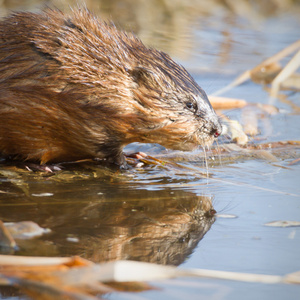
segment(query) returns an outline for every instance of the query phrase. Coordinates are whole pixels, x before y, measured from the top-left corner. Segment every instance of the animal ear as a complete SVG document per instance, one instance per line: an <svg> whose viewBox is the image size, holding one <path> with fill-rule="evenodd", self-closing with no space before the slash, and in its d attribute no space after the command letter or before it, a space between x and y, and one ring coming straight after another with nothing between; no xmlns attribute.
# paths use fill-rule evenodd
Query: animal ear
<svg viewBox="0 0 300 300"><path fill-rule="evenodd" d="M146 68L142 67L134 67L130 72L133 79L135 83L137 83L140 87L141 85L148 86L157 86L158 84L155 77L154 73Z"/></svg>

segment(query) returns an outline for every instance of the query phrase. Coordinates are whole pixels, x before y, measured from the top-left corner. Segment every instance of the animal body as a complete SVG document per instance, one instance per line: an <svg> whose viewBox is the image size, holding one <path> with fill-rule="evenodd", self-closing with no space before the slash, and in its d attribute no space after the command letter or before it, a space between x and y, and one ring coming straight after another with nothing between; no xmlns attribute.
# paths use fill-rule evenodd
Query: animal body
<svg viewBox="0 0 300 300"><path fill-rule="evenodd" d="M158 143L170 149L190 150L209 144L221 133L221 125L204 92L185 69L173 61L166 53L147 47L134 35L120 31L112 24L108 24L99 19L85 9L78 9L69 14L64 14L57 10L48 9L40 13L20 12L3 19L0 23L0 156L21 160L37 162L41 164L71 161L88 158L106 159L121 166L126 164L123 153L124 146L132 142Z"/></svg>

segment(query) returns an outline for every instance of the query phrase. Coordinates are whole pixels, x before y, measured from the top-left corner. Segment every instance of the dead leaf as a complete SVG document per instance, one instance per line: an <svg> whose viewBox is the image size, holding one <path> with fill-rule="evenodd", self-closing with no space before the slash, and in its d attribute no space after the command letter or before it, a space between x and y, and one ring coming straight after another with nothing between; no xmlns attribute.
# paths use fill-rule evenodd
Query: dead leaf
<svg viewBox="0 0 300 300"><path fill-rule="evenodd" d="M290 166L298 164L300 162L300 158L299 158L297 159L296 159L290 162L288 165L290 165Z"/></svg>
<svg viewBox="0 0 300 300"><path fill-rule="evenodd" d="M216 214L215 216L218 218L222 218L229 219L238 218L238 216L230 214Z"/></svg>
<svg viewBox="0 0 300 300"><path fill-rule="evenodd" d="M239 145L243 145L247 144L248 140L249 140L247 135L245 134L241 125L238 121L234 120L231 120L227 123L229 123L229 125L231 133L231 139Z"/></svg>
<svg viewBox="0 0 300 300"><path fill-rule="evenodd" d="M228 85L214 93L211 95L216 96L222 94L239 85L250 79L253 74L257 74L258 70L262 73L263 70L267 70L269 69L274 71L276 64L283 58L298 50L300 47L300 40L298 40L274 55L265 60L256 66L252 69L246 71L239 76L232 82ZM271 95L275 96L278 89L278 85L282 84L282 79L285 79L291 75L291 72L294 72L296 67L299 62L298 54L296 54L295 59L288 67L286 71L283 71L282 75L278 74L276 78L278 77L278 79L274 79L272 85L272 90Z"/></svg>
<svg viewBox="0 0 300 300"><path fill-rule="evenodd" d="M299 68L300 64L300 51L298 51L294 56L287 64L282 70L276 77L272 82L271 87L271 91L270 95L274 98L277 97L278 91L279 93L280 85L289 77Z"/></svg>
<svg viewBox="0 0 300 300"><path fill-rule="evenodd" d="M300 271L293 273L291 273L283 277L283 282L286 283L295 284L299 284L300 282Z"/></svg>
<svg viewBox="0 0 300 300"><path fill-rule="evenodd" d="M281 221L275 221L263 224L266 226L275 227L300 227L300 222L298 221L285 221L279 220Z"/></svg>
<svg viewBox="0 0 300 300"><path fill-rule="evenodd" d="M250 71L252 81L261 84L261 83L265 84L268 84L272 82L273 80L282 69L281 65L276 62L274 62L272 63L263 65L263 67L261 64L254 68Z"/></svg>
<svg viewBox="0 0 300 300"><path fill-rule="evenodd" d="M17 245L14 239L9 231L0 219L0 247L11 248L16 248L17 246Z"/></svg>
<svg viewBox="0 0 300 300"><path fill-rule="evenodd" d="M220 109L218 110L227 109L233 109L245 107L247 104L246 100L233 98L223 97L213 96L209 96L209 99L211 104L215 110Z"/></svg>

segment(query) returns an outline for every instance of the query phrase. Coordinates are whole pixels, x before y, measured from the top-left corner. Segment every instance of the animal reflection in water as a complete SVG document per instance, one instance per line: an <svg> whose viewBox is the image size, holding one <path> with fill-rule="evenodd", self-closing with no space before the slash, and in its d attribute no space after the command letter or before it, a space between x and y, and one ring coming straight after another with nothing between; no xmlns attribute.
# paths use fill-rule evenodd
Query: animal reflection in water
<svg viewBox="0 0 300 300"><path fill-rule="evenodd" d="M193 193L168 189L161 191L154 191L140 190L129 200L120 200L120 195L116 195L117 201L109 196L99 203L93 203L81 209L75 208L76 212L72 211L72 215L62 230L79 236L79 243L73 244L70 249L65 249L70 256L76 254L96 262L125 259L171 265L178 265L186 259L211 227L215 220L215 211L212 206L211 197L197 196ZM63 240L62 247L66 247ZM80 216L77 211L81 211ZM60 230L60 234L64 233Z"/></svg>

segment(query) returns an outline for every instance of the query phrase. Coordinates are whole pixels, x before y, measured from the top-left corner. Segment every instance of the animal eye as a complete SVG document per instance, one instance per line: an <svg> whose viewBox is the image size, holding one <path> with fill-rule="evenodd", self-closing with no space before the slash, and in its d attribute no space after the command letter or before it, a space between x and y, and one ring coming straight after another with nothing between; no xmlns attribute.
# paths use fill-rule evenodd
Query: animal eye
<svg viewBox="0 0 300 300"><path fill-rule="evenodd" d="M193 107L193 103L191 102L187 102L186 104L187 108L192 109Z"/></svg>
<svg viewBox="0 0 300 300"><path fill-rule="evenodd" d="M186 107L191 110L196 111L197 111L197 104L195 102L189 101L187 102L186 103Z"/></svg>

